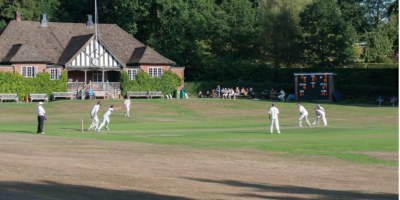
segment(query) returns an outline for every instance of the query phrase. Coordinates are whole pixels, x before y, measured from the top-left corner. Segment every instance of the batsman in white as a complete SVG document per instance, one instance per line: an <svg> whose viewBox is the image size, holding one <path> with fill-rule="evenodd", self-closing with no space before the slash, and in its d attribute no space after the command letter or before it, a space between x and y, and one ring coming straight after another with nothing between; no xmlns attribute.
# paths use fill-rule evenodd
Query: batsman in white
<svg viewBox="0 0 400 200"><path fill-rule="evenodd" d="M92 129L93 128L97 129L98 127L99 122L100 122L98 118L97 114L101 105L101 103L99 100L95 106L94 105L90 113L92 119L93 119L91 124L89 128L88 127L88 131Z"/></svg>
<svg viewBox="0 0 400 200"><path fill-rule="evenodd" d="M269 119L271 120L270 131L271 135L273 132L273 125L275 121L275 124L278 134L280 134L279 123L279 111L277 107L275 107L275 103L272 103L272 107L269 110Z"/></svg>
<svg viewBox="0 0 400 200"><path fill-rule="evenodd" d="M101 128L105 125L107 125L104 127L108 130L109 130L108 126L110 121L109 117L111 113L115 110L121 109L121 107L115 108L114 110L114 105L111 105L103 116L103 121L100 126L100 127L95 130L99 132L100 132Z"/></svg>
<svg viewBox="0 0 400 200"><path fill-rule="evenodd" d="M126 113L125 111L124 115L129 117L130 106L131 102L130 103L130 98L128 95L127 98L124 103L126 109Z"/></svg>
<svg viewBox="0 0 400 200"><path fill-rule="evenodd" d="M301 105L300 103L296 104L298 105L300 114L299 119L298 117L299 125L297 126L301 127L302 125L301 119L302 121L303 117L304 119L307 123L308 126L312 126L311 125L307 118L308 114L307 110L302 106Z"/></svg>
<svg viewBox="0 0 400 200"><path fill-rule="evenodd" d="M318 103L317 108L315 108L316 115L315 117L315 121L314 119L313 125L315 125L319 124L319 119L322 118L324 126L327 126L327 122L325 114L326 114L324 109L325 108L321 107Z"/></svg>

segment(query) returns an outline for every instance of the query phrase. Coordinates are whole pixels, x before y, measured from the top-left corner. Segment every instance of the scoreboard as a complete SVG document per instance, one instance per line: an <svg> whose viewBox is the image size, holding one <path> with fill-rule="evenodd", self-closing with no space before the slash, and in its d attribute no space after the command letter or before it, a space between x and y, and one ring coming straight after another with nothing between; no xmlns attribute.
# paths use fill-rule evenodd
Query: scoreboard
<svg viewBox="0 0 400 200"><path fill-rule="evenodd" d="M333 75L337 75L332 73L295 73L296 95L296 100L307 100L328 101L332 101L332 94L334 91L333 79Z"/></svg>

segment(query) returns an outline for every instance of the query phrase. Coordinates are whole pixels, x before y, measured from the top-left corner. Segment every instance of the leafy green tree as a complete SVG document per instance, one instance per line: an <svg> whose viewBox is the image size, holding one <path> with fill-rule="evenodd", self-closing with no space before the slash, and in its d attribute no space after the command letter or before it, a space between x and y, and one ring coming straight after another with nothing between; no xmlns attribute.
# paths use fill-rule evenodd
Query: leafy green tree
<svg viewBox="0 0 400 200"><path fill-rule="evenodd" d="M308 5L300 15L301 21L301 25L303 29L303 47L306 58L306 62L311 65L324 66L339 66L347 63L353 61L354 50L353 46L355 34L353 27L346 23L342 17L341 13L336 0L317 0Z"/></svg>
<svg viewBox="0 0 400 200"><path fill-rule="evenodd" d="M301 47L300 45L302 34L301 28L299 24L300 20L298 15L305 5L312 1L304 1L296 0L292 1L278 0L264 0L261 22L262 29L261 42L263 46L264 53L267 59L272 61L275 67L279 67L284 64L287 67L292 67L301 60Z"/></svg>
<svg viewBox="0 0 400 200"><path fill-rule="evenodd" d="M366 18L370 24L371 24L376 28L381 24L386 22L387 20L389 5L390 7L393 2L393 0L364 0L362 4L366 6L367 15L366 13Z"/></svg>

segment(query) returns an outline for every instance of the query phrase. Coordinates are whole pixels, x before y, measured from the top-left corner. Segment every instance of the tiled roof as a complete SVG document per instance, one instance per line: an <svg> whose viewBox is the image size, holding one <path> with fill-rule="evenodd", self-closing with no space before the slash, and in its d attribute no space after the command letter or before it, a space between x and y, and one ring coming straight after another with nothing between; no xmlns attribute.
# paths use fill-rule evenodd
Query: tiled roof
<svg viewBox="0 0 400 200"><path fill-rule="evenodd" d="M64 51L61 55L57 63L58 64L63 65L65 64L73 58L80 49L82 49L85 44L91 39L94 34L87 34L89 35L85 35L72 37L70 41L66 47Z"/></svg>
<svg viewBox="0 0 400 200"><path fill-rule="evenodd" d="M47 27L40 26L40 22L28 21L18 21L12 20L4 29L0 36L0 63L4 63L5 58L12 62L26 62L27 59L40 60L45 60L49 63L61 64L65 63L75 55L82 45L87 38L95 32L95 28L87 28L86 24L82 23L67 23L49 22ZM176 63L157 53L157 52L146 46L130 35L115 24L98 24L98 36L106 46L124 65L129 64L131 65L143 63L150 64L169 64L173 65ZM138 48L146 48L142 58L138 59L138 63L131 62L134 52ZM14 54L14 57L10 58L14 51L13 46L18 44L22 44L23 51L20 56L16 57L19 54ZM36 54L39 58L34 58ZM31 51L30 55L27 51Z"/></svg>
<svg viewBox="0 0 400 200"><path fill-rule="evenodd" d="M135 49L128 63L129 65L140 64L166 64L175 65L176 63L164 57L158 53L148 46L144 47L140 47Z"/></svg>

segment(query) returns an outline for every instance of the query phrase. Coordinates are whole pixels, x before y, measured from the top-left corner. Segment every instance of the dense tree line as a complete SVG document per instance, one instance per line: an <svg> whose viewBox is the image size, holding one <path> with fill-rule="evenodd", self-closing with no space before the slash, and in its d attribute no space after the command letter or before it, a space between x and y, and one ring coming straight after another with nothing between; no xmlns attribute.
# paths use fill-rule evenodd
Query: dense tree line
<svg viewBox="0 0 400 200"><path fill-rule="evenodd" d="M175 61L177 65L186 67L186 80L251 80L257 71L267 67L284 68L303 67L340 67L357 62L374 62L382 60L379 56L388 57L398 50L398 0L209 0L98 0L98 23L115 23L142 42L150 46L165 56ZM8 21L13 19L16 10L23 14L21 19L39 21L41 12L48 13L48 21L61 22L86 22L86 14L94 14L94 0L0 0L0 28L4 27Z"/></svg>

